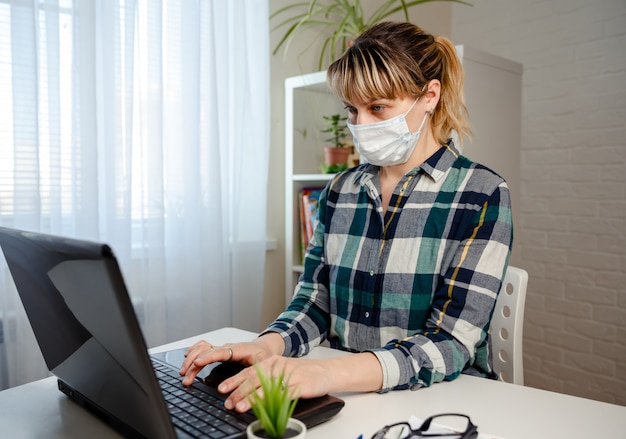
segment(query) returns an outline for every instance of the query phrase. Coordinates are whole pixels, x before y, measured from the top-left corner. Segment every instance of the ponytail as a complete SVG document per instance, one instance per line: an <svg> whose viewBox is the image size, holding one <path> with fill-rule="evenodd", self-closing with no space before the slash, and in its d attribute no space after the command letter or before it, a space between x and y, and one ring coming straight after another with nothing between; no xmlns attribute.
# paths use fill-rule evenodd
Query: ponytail
<svg viewBox="0 0 626 439"><path fill-rule="evenodd" d="M471 138L472 133L464 97L464 71L460 60L457 55L455 47L448 38L438 35L435 39L435 49L441 53L440 60L441 65L440 74L441 90L439 103L433 115L433 134L440 143L450 137L454 130L457 134L461 145L464 138Z"/></svg>

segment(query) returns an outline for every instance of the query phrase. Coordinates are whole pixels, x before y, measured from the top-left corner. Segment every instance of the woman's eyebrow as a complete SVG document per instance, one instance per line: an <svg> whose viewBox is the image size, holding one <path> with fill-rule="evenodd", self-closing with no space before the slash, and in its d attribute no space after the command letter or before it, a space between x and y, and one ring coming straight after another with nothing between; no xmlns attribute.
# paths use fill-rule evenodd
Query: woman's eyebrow
<svg viewBox="0 0 626 439"><path fill-rule="evenodd" d="M385 98L374 98L367 101L364 101L359 104L363 106L368 106L374 104L389 104L394 101L393 100ZM355 104L349 102L342 99L342 103L347 106L354 106Z"/></svg>

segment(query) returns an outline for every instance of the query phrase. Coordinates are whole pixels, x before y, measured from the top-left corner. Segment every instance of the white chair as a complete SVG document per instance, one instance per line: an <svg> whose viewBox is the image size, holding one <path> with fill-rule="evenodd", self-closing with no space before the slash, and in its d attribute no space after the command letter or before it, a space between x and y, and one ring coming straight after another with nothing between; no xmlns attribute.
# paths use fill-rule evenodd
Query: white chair
<svg viewBox="0 0 626 439"><path fill-rule="evenodd" d="M528 274L524 269L508 266L496 303L490 327L491 342L493 357L493 367L500 380L520 385L524 384L522 345L524 309L528 279Z"/></svg>

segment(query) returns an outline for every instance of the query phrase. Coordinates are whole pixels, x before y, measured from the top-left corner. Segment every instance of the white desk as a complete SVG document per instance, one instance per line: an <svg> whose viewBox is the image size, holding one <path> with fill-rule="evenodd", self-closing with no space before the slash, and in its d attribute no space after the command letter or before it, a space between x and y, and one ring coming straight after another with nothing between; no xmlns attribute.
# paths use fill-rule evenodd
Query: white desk
<svg viewBox="0 0 626 439"><path fill-rule="evenodd" d="M626 407L599 402L531 388L462 375L456 381L441 383L416 391L398 391L381 394L374 393L337 395L347 401L344 408L335 418L308 431L307 439L320 439L337 438L356 439L360 433L367 439L383 425L407 419L412 415L422 418L442 412L459 412L469 415L481 433L488 433L509 439L608 438L626 438ZM51 377L0 392L0 436L10 438L120 438L118 434L86 411L67 399L57 388L56 377ZM226 328L153 349L154 352L185 346L203 338L217 344L252 339L256 334L230 328ZM326 348L317 348L310 355L318 358L341 354Z"/></svg>

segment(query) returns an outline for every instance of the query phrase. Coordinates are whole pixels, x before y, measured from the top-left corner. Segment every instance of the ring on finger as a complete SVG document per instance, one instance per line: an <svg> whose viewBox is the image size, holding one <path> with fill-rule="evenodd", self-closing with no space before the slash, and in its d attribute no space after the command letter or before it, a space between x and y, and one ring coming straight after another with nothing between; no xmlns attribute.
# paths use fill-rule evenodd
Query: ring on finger
<svg viewBox="0 0 626 439"><path fill-rule="evenodd" d="M229 352L229 358L225 361L229 361L232 360L233 356L233 351L231 347L227 346L226 348Z"/></svg>

